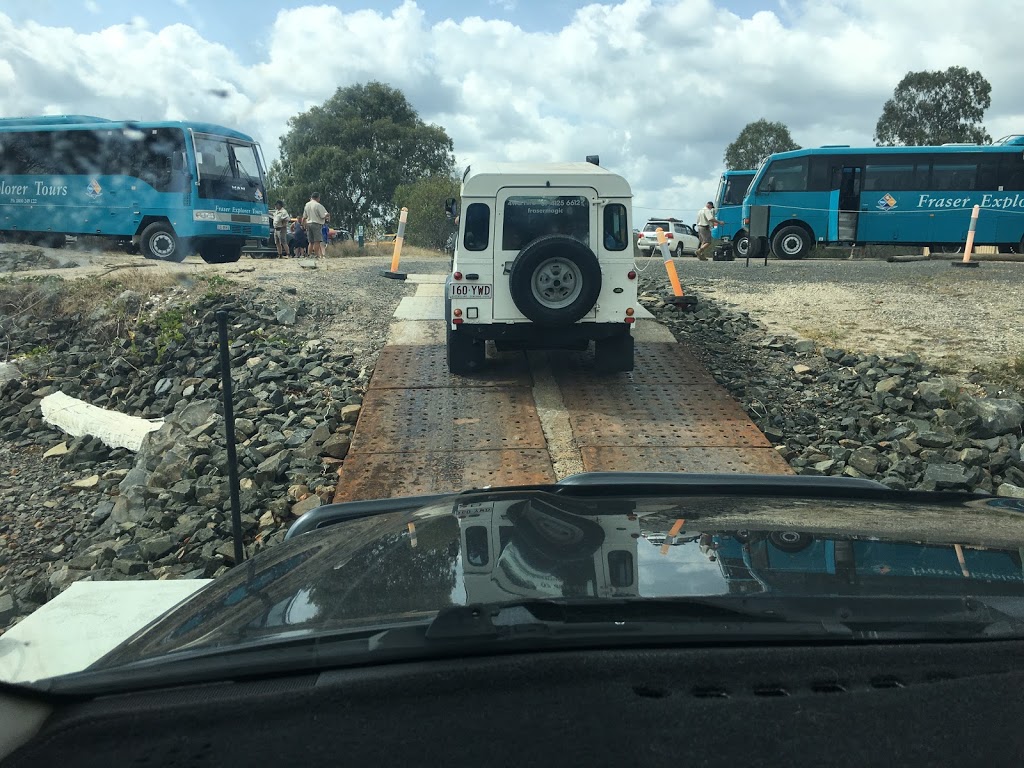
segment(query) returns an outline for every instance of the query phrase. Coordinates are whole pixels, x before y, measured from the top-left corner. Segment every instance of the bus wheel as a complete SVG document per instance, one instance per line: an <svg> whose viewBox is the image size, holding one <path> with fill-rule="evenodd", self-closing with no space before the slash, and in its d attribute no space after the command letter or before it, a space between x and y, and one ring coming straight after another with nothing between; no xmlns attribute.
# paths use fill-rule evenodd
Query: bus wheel
<svg viewBox="0 0 1024 768"><path fill-rule="evenodd" d="M779 259L800 259L809 251L810 245L807 231L798 226L786 226L777 232L772 241L772 250Z"/></svg>
<svg viewBox="0 0 1024 768"><path fill-rule="evenodd" d="M748 235L744 234L738 237L734 240L733 247L735 254L740 258L747 258L750 250L750 239Z"/></svg>
<svg viewBox="0 0 1024 768"><path fill-rule="evenodd" d="M228 246L220 245L202 245L199 250L200 257L207 263L212 264L230 263L237 262L240 258L242 250L241 245L232 245Z"/></svg>
<svg viewBox="0 0 1024 768"><path fill-rule="evenodd" d="M941 244L932 247L932 250L945 254L956 254L961 252L961 246L953 244Z"/></svg>
<svg viewBox="0 0 1024 768"><path fill-rule="evenodd" d="M164 222L155 222L146 227L141 236L140 247L145 258L173 262L182 262L187 254L171 226Z"/></svg>

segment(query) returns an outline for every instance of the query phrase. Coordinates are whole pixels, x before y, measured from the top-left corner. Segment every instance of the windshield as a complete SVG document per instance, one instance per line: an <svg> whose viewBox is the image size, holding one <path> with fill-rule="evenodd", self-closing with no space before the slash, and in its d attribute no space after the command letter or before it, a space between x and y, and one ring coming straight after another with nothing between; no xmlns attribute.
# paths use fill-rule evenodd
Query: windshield
<svg viewBox="0 0 1024 768"><path fill-rule="evenodd" d="M24 684L140 664L155 675L163 655L207 654L193 673L216 677L212 656L315 640L311 666L354 663L355 655L319 656L319 642L359 644L359 664L427 657L443 635L452 656L471 655L464 622L496 642L472 653L572 644L570 624L595 648L616 644L607 623L626 622L637 645L728 644L686 611L712 600L721 632L750 645L767 642L742 599L765 601L778 642L902 642L1017 637L1024 535L1024 290L1024 115L1016 61L985 35L949 35L980 27L972 4L882 4L679 1L261 3L241 18L230 3L55 1L3 4L0 24L0 680ZM861 624L826 621L846 603L907 615L904 636L869 637ZM1024 18L1024 0L1008 0L998 18ZM963 612L973 599L984 603L976 621ZM929 40L927 67L911 40Z"/></svg>
<svg viewBox="0 0 1024 768"><path fill-rule="evenodd" d="M243 144L218 136L194 134L194 142L201 197L233 200L260 201L264 199L263 183L255 146L251 144Z"/></svg>

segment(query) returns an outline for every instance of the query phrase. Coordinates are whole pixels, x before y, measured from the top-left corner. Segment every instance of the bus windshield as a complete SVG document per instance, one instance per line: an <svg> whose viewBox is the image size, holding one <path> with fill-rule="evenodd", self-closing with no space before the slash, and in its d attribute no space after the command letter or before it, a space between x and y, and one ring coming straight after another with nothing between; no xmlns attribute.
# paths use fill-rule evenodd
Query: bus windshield
<svg viewBox="0 0 1024 768"><path fill-rule="evenodd" d="M199 195L204 198L252 201L262 200L264 195L261 171L254 145L228 139L222 136L196 133L193 135L199 182Z"/></svg>

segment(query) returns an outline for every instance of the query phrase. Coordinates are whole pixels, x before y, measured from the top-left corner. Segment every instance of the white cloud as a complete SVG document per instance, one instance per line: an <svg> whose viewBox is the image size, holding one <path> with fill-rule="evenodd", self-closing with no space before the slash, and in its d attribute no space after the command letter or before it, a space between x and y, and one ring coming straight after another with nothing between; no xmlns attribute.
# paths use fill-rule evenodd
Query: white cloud
<svg viewBox="0 0 1024 768"><path fill-rule="evenodd" d="M89 13L96 14L100 13L100 8L96 0L85 0L84 5L85 8Z"/></svg>
<svg viewBox="0 0 1024 768"><path fill-rule="evenodd" d="M746 123L762 117L786 123L802 146L829 143L869 144L883 103L907 70L944 68L956 64L981 70L993 85L993 103L985 122L994 137L1024 129L1024 90L1020 89L1012 27L975 36L961 33L976 26L976 11L958 0L906 0L898 9L869 0L788 0L780 14L761 12L744 19L708 0L632 0L583 6L563 29L530 33L508 21L470 17L431 24L418 4L408 0L389 13L367 10L344 13L332 5L281 10L268 30L252 29L266 44L262 61L248 66L233 52L205 38L195 26L174 25L155 31L141 19L92 34L32 23L19 26L0 13L0 86L13 79L21 88L0 87L0 114L36 114L45 110L113 116L203 119L234 126L258 136L271 158L291 116L327 99L339 87L375 79L400 87L425 120L442 125L452 137L460 165L479 159L581 159L587 154L600 153L603 164L625 174L635 189L638 220L651 212L689 214L714 192L724 149ZM1024 18L1024 0L1005 0L1000 13L1003 18Z"/></svg>

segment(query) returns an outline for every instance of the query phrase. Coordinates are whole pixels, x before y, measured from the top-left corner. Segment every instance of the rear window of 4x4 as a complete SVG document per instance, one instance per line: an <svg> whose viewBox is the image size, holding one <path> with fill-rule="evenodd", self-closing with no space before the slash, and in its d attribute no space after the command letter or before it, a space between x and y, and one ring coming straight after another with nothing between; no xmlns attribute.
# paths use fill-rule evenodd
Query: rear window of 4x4
<svg viewBox="0 0 1024 768"><path fill-rule="evenodd" d="M562 235L571 237L589 245L589 201L583 196L555 196L549 197L517 196L508 198L504 207L504 220L502 246L504 250L517 250L533 240L544 235Z"/></svg>

